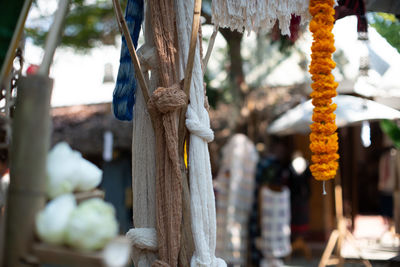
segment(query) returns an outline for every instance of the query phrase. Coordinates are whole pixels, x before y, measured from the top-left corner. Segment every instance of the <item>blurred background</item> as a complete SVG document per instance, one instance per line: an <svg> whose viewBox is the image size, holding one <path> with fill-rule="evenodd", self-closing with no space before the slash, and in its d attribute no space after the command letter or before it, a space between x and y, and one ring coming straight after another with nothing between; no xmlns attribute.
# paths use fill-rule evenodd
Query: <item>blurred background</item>
<svg viewBox="0 0 400 267"><path fill-rule="evenodd" d="M311 177L308 168L311 156L309 148L307 119L311 117L306 104L311 92L309 69L312 37L307 27L299 26L298 18L292 16L291 37L283 36L277 26L268 34L240 33L220 28L205 76L212 128L215 133L215 140L209 144L217 203L218 239L217 252L233 266L260 266L263 256L263 218L268 212L263 210L269 190L282 193L287 187L290 191L287 200L289 235L291 246L271 258L284 259L286 266L316 266L332 231L337 227L334 186L332 181L326 184L327 195L322 197L322 185ZM352 97L343 116L343 123L339 129L340 181L343 197L343 214L346 226L353 234L364 258L369 258L378 266L398 266L388 260L398 256L400 243L394 212L400 205L394 201L394 193L400 189L399 135L389 133L398 133L400 101L400 4L395 1L365 1L366 14L337 10L338 17L334 29L336 51L333 56L336 66L333 73L339 83L338 94ZM104 171L100 188L105 191L105 199L115 206L121 234L125 234L132 226L131 153L132 123L119 121L112 116L111 104L119 63L121 38L113 13L111 0L73 0L66 21L61 45L56 52L50 75L55 81L51 100L53 125L52 144L64 141ZM57 6L57 0L37 0L33 3L27 19L20 55L13 66L24 75L39 65L43 54L43 44ZM211 22L211 1L203 1L202 16L202 29L203 49L207 47L214 28ZM345 243L341 253L349 258L358 258L359 251ZM358 25L361 15L366 17L368 32L360 31ZM305 119L300 129L295 122ZM281 116L286 116L278 125L274 125ZM338 106L346 101L336 98ZM138 46L144 43L141 35Z"/></svg>

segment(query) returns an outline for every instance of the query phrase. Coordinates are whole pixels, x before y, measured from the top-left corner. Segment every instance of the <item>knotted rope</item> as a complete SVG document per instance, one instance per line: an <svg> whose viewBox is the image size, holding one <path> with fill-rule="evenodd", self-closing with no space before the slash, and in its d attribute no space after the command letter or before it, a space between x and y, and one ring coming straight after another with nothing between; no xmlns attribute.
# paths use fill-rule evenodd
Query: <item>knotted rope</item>
<svg viewBox="0 0 400 267"><path fill-rule="evenodd" d="M169 88L159 87L152 95L148 104L149 110L154 121L156 141L156 160L157 164L156 179L156 204L157 228L159 243L159 259L152 266L177 266L177 262L180 246L180 230L182 211L182 198L181 194L182 186L182 179L179 162L178 147L178 133L177 129L178 121L178 110L186 105L186 96L178 85L174 85Z"/></svg>
<svg viewBox="0 0 400 267"><path fill-rule="evenodd" d="M137 259L137 267L148 267L147 253L152 253L156 252L158 248L157 243L157 234L155 228L135 228L129 230L126 235L132 244L134 257Z"/></svg>
<svg viewBox="0 0 400 267"><path fill-rule="evenodd" d="M185 106L187 102L187 97L181 89L177 77L176 66L177 52L175 48L177 43L176 38L175 17L174 4L173 0L150 0L148 4L151 10L154 41L160 63L159 67L160 71L160 78L159 83L162 87L153 92L148 103L149 112L152 117L156 140L156 204L157 234L159 245L159 259L153 263L153 266L169 266L173 267L177 266L180 247L181 235L182 207L182 173L181 175L178 147L178 133L179 109Z"/></svg>
<svg viewBox="0 0 400 267"><path fill-rule="evenodd" d="M190 103L186 116L186 125L190 132L189 164L190 180L192 228L195 246L195 251L191 261L191 266L227 266L224 261L215 257L216 237L216 221L215 204L212 181L210 161L207 143L213 140L213 133L210 127L210 123L208 114L204 106L204 98L203 75L202 71L199 44L197 44L195 54L190 91ZM180 69L181 79L185 72L189 50L189 46L191 35L191 28L193 16L194 5L194 1L187 1L175 0L177 11L177 23L179 47Z"/></svg>

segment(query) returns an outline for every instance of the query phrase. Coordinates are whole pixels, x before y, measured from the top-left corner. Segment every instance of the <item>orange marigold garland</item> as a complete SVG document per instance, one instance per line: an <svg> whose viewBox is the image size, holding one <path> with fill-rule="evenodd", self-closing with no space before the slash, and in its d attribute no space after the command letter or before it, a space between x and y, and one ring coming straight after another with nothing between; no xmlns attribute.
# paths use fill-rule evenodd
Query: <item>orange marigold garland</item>
<svg viewBox="0 0 400 267"><path fill-rule="evenodd" d="M334 0L310 0L309 5L309 10L312 17L309 28L313 35L314 40L312 46L311 64L309 69L313 82L311 86L313 90L311 96L314 107L312 120L315 122L310 126L312 132L310 135L310 148L313 154L312 159L313 164L309 167L316 180L327 180L335 177L338 166L338 137L336 132L335 115L336 104L332 103L332 98L337 95L336 88L338 84L334 81L334 77L330 71L335 67L335 63L332 59L332 54L335 50L334 43L334 37L332 31L334 20Z"/></svg>

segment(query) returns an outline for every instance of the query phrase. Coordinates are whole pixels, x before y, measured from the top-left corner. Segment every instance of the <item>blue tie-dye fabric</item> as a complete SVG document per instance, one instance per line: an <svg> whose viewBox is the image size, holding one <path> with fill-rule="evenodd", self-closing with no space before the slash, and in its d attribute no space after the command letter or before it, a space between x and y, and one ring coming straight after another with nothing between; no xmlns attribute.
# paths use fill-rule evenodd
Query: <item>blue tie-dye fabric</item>
<svg viewBox="0 0 400 267"><path fill-rule="evenodd" d="M135 101L136 85L135 74L129 51L124 36L122 36L122 40L120 62L116 84L113 94L113 111L116 118L120 120L131 121L133 117L133 108ZM125 18L135 47L136 49L143 18L143 0L128 0L125 14Z"/></svg>

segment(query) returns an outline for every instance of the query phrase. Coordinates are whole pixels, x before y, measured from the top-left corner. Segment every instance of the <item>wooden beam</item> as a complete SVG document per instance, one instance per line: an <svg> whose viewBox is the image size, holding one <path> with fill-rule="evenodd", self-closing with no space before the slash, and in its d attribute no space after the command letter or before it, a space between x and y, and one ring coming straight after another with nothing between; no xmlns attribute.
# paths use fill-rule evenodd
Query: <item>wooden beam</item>
<svg viewBox="0 0 400 267"><path fill-rule="evenodd" d="M38 264L51 264L67 266L74 266L79 267L83 266L88 267L119 267L126 266L129 260L129 251L130 244L126 237L122 236L118 236L112 240L100 251L82 251L76 250L63 246L58 246L41 243L37 243L33 244L32 254L27 257L28 261L30 260L33 265Z"/></svg>
<svg viewBox="0 0 400 267"><path fill-rule="evenodd" d="M333 230L330 237L327 245L324 251L319 264L318 267L323 267L327 266L335 246L337 240L339 236L339 234L338 230Z"/></svg>
<svg viewBox="0 0 400 267"><path fill-rule="evenodd" d="M105 192L101 190L95 189L96 190L85 192L78 192L74 194L76 200L78 204L82 202L83 201L93 198L99 198L104 199L105 193Z"/></svg>
<svg viewBox="0 0 400 267"><path fill-rule="evenodd" d="M76 251L60 246L54 246L42 243L37 243L33 245L33 255L37 258L37 262L41 264L45 263L48 264L61 264L69 266L73 266L98 267L105 266L103 261L103 257L101 252L80 252Z"/></svg>

